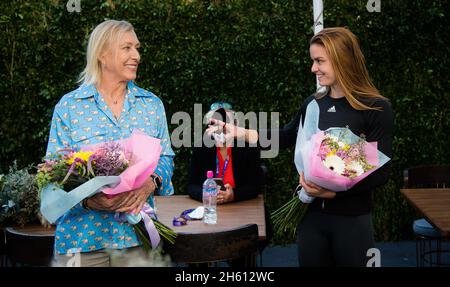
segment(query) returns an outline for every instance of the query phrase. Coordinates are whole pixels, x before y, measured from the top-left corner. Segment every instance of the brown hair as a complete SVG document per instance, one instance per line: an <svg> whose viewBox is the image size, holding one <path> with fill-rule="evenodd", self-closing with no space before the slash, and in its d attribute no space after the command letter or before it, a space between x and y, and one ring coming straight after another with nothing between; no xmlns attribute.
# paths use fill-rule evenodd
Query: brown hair
<svg viewBox="0 0 450 287"><path fill-rule="evenodd" d="M378 90L372 82L370 78L365 64L365 60L359 45L357 37L348 29L341 27L336 27L332 28L326 28L321 31L312 37L310 41L310 45L315 44L321 45L325 48L326 52L329 57L338 83L342 89L346 98L352 107L358 110L382 110L378 107L372 107L371 104L377 99L387 99L380 94ZM319 98L324 96L329 92L329 88L324 92L316 92L316 97Z"/></svg>

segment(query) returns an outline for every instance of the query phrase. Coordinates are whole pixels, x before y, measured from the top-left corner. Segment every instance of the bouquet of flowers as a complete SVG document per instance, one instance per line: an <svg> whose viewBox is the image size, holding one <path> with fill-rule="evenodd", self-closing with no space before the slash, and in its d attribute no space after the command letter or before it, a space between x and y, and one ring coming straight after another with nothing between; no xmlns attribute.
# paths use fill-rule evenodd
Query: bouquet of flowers
<svg viewBox="0 0 450 287"><path fill-rule="evenodd" d="M129 192L142 186L156 168L161 150L160 140L148 136L142 132L134 131L130 138L120 141L107 142L83 147L79 150L67 149L60 150L53 158L46 160L38 166L37 181L40 192L41 204L41 212L46 219L52 223L85 198L89 197L99 192L112 196L124 192ZM132 224L145 249L150 249L150 244L154 249L158 244L161 236L172 244L176 237L176 233L158 221L154 210L149 204L145 204L142 210L135 214L115 214L115 220L128 222ZM145 227L139 224L143 220Z"/></svg>
<svg viewBox="0 0 450 287"><path fill-rule="evenodd" d="M307 108L304 126L300 125L297 137L295 156L295 161L298 172L304 172L305 180L312 182L326 189L338 192L348 190L363 179L386 163L390 159L377 149L377 142L366 142L364 135L358 136L352 133L348 127L342 128L330 128L325 131L318 130L318 119L319 111L317 102L312 101ZM313 201L315 197L309 196L300 185L296 190L296 195L287 203L273 213L271 217L278 232L283 233L287 232L291 235L295 235L297 225L307 210L307 204Z"/></svg>

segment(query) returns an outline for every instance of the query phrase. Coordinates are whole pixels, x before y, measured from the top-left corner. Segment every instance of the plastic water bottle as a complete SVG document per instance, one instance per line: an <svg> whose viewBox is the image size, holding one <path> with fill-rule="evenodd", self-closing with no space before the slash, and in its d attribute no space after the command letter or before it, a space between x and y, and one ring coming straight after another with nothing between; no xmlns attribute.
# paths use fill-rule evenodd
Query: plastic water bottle
<svg viewBox="0 0 450 287"><path fill-rule="evenodd" d="M203 184L202 190L203 192L203 198L204 214L203 221L208 224L217 224L217 214L216 210L217 202L217 186L213 178L213 172L208 170L207 174L207 178Z"/></svg>

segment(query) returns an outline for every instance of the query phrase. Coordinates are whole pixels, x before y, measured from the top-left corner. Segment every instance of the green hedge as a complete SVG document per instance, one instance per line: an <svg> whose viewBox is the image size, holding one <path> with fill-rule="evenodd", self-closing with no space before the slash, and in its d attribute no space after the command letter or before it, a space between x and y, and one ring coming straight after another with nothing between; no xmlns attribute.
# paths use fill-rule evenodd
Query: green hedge
<svg viewBox="0 0 450 287"><path fill-rule="evenodd" d="M50 121L53 107L61 96L76 87L76 80L85 63L84 58L88 35L96 25L106 19L125 19L132 23L142 44L142 63L139 68L138 84L160 96L165 104L169 122L173 113L184 110L192 115L194 103L210 104L213 99L225 99L233 102L238 111L279 111L281 124L287 123L303 100L315 90L315 79L310 70L308 41L312 34L312 1L282 0L265 1L255 0L221 0L209 1L187 0L81 1L81 13L69 13L66 9L66 1L1 1L0 68L0 127L0 172L4 172L16 158L20 166L39 162L45 151ZM383 95L391 99L395 111L394 170L391 181L376 193L374 218L377 240L394 240L410 237L411 221L416 215L399 193L402 182L402 170L409 166L430 163L448 163L450 159L448 144L450 140L449 56L447 52L450 37L445 16L449 10L448 1L381 0L381 13L369 13L366 9L367 0L326 0L324 18L325 26L348 26L360 39L371 76ZM269 210L274 210L287 200L297 181L292 150L283 150L277 158L266 161L272 179L265 191ZM174 183L177 193L184 193L190 148L176 149ZM286 242L286 238L276 238L275 242ZM171 132L177 126L170 125Z"/></svg>

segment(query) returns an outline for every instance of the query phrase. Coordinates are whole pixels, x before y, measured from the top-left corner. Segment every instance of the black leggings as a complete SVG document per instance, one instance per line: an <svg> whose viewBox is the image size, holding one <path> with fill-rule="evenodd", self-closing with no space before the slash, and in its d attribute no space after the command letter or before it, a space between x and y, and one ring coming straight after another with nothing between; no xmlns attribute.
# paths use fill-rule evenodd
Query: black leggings
<svg viewBox="0 0 450 287"><path fill-rule="evenodd" d="M298 226L297 237L299 266L365 266L370 258L366 256L368 249L375 247L374 246L372 219L371 213L357 216L350 216L327 214L317 211L309 210Z"/></svg>

